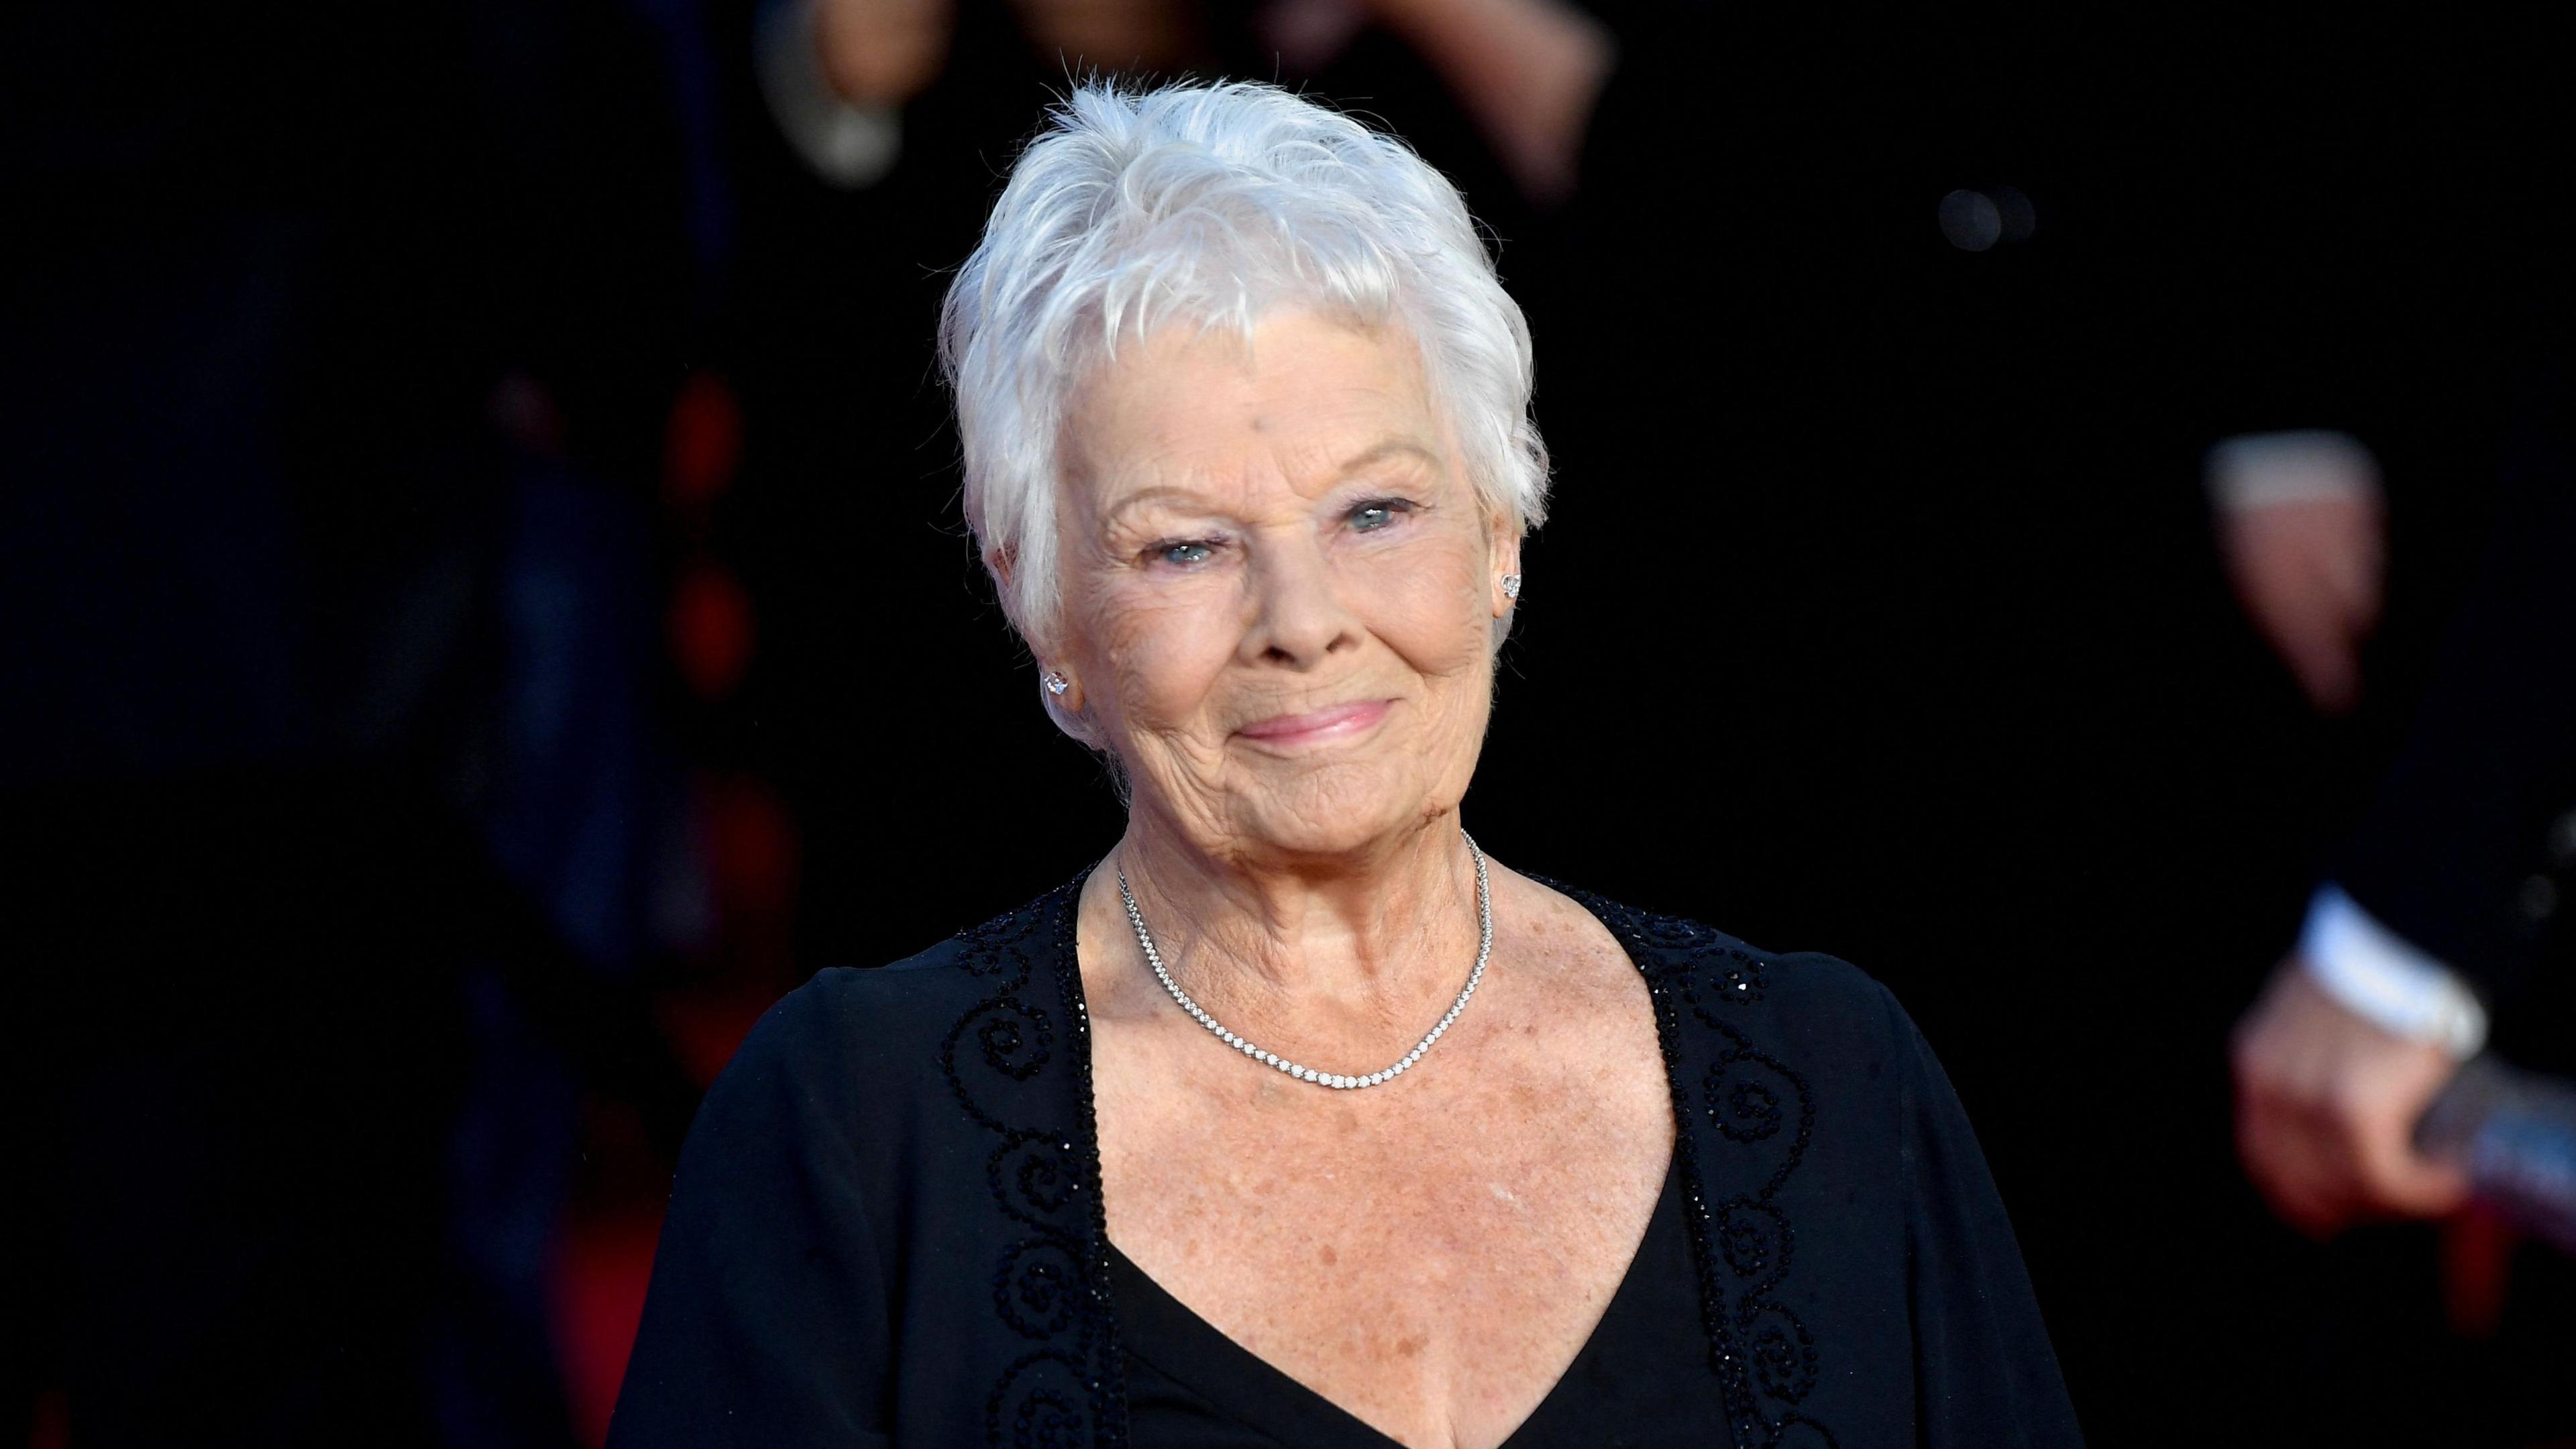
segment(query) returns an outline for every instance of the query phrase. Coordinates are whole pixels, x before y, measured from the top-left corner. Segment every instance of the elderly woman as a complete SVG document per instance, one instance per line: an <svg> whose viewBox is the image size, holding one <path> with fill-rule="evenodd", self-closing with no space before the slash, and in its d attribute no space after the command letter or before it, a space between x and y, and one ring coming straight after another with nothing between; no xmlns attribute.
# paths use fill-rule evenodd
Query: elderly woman
<svg viewBox="0 0 2576 1449"><path fill-rule="evenodd" d="M1455 190L1398 142L1277 89L1078 90L1020 160L948 303L943 340L962 427L968 516L1055 723L1112 760L1132 799L1126 833L1086 876L901 964L823 973L767 1016L708 1098L682 1164L612 1445L1198 1446L2071 1445L2078 1437L2006 1220L1957 1103L1927 1048L1883 988L1828 957L1763 954L1700 924L1651 915L1515 872L1484 854L1460 823L1547 478L1530 412L1531 344Z"/></svg>

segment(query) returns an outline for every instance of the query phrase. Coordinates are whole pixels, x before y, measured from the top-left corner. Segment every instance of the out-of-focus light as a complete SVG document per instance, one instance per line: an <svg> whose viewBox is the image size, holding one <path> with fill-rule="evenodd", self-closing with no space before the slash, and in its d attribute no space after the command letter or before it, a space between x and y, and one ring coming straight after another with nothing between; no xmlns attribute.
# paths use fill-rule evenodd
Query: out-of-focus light
<svg viewBox="0 0 2576 1449"><path fill-rule="evenodd" d="M698 804L699 824L718 910L728 920L779 920L792 909L799 871L799 845L794 820L774 786L753 776L708 776L700 781Z"/></svg>
<svg viewBox="0 0 2576 1449"><path fill-rule="evenodd" d="M1991 193L2001 221L2000 240L2007 243L2016 243L2028 240L2034 231L2037 219L2035 207L2029 198L2015 187L2006 186L1997 188Z"/></svg>
<svg viewBox="0 0 2576 1449"><path fill-rule="evenodd" d="M666 498L676 506L702 508L714 501L731 483L740 461L743 425L742 410L730 387L720 375L703 370L691 373L675 395L667 422L664 457Z"/></svg>
<svg viewBox="0 0 2576 1449"><path fill-rule="evenodd" d="M755 625L751 597L731 571L703 559L690 567L677 584L669 608L668 626L670 647L680 674L700 700L717 701L729 695L742 683L752 655Z"/></svg>
<svg viewBox="0 0 2576 1449"><path fill-rule="evenodd" d="M1941 233L1954 247L1967 252L1983 252L1993 247L2005 234L2004 216L1995 199L1979 191L1958 188L1941 197L1937 213Z"/></svg>

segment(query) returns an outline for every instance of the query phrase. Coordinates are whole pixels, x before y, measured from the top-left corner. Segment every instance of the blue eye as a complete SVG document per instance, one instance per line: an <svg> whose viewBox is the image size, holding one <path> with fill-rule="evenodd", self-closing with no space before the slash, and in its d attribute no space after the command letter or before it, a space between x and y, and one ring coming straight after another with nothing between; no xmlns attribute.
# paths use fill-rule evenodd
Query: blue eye
<svg viewBox="0 0 2576 1449"><path fill-rule="evenodd" d="M1363 503L1354 508L1349 516L1351 524L1355 531L1367 532L1381 529L1393 522L1399 514L1411 511L1412 505L1402 500L1382 499Z"/></svg>
<svg viewBox="0 0 2576 1449"><path fill-rule="evenodd" d="M1159 557L1166 563L1185 566L1203 562L1212 556L1213 549L1208 543L1191 541L1174 543L1159 546Z"/></svg>

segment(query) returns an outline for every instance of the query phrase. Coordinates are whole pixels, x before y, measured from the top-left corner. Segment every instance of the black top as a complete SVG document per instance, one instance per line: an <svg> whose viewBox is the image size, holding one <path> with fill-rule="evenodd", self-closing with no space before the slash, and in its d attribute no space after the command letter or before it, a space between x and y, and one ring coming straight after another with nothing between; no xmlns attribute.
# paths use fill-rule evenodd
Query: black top
<svg viewBox="0 0 2576 1449"><path fill-rule="evenodd" d="M1100 1200L1087 1025L1074 947L1079 881L892 968L826 971L767 1014L708 1095L684 1152L610 1441L612 1449L886 1445L1050 1449L1155 1443L1170 1385L1211 1389L1120 1276ZM1598 1338L1560 1394L1622 1423L1591 1422L1590 1444L1672 1422L1651 1395L1669 1389L1701 1406L1684 1442L1750 1449L1921 1445L1952 1449L2056 1449L2081 1442L2009 1228L1964 1115L1931 1053L1885 989L1844 963L1818 955L1765 956L1709 928L1573 894L1605 922L1647 980L1673 1100L1682 1266L1624 1289L1644 1332ZM1129 1383L1130 1358L1158 1372ZM1142 1357L1126 1351L1143 1313Z"/></svg>
<svg viewBox="0 0 2576 1449"><path fill-rule="evenodd" d="M1677 1153L1634 1257L1595 1329L1558 1382L1506 1441L1502 1449L1628 1449L1709 1443L1726 1418L1720 1380L1712 1370L1700 1328ZM1239 1345L1174 1298L1112 1245L1109 1288L1119 1319L1128 1395L1130 1444L1136 1449L1393 1449L1396 1442Z"/></svg>

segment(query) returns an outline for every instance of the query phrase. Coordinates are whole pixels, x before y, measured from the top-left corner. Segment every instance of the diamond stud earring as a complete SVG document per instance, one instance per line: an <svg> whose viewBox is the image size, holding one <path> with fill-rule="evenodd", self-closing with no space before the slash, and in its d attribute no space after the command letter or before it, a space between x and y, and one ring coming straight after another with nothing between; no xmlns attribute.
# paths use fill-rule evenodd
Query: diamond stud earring
<svg viewBox="0 0 2576 1449"><path fill-rule="evenodd" d="M1500 580L1502 591L1508 599L1517 600L1521 592L1522 575L1515 573L1502 575Z"/></svg>
<svg viewBox="0 0 2576 1449"><path fill-rule="evenodd" d="M1065 695L1070 686L1069 681L1060 673L1050 670L1042 673L1042 682L1050 695L1059 698Z"/></svg>

